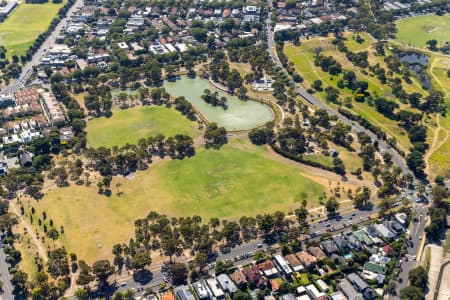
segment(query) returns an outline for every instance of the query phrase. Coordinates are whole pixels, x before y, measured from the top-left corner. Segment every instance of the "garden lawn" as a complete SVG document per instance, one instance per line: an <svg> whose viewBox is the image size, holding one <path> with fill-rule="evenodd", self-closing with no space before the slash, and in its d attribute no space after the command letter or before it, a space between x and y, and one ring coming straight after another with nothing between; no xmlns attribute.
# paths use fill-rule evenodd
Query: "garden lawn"
<svg viewBox="0 0 450 300"><path fill-rule="evenodd" d="M37 217L46 211L47 219L52 219L56 228L65 227L61 242L69 251L77 253L78 257L91 263L97 259L110 257L112 247L115 243L128 241L133 236L135 219L144 217L152 210L172 216L185 216L200 215L206 221L212 217L236 219L245 215L251 216L281 210L287 213L298 207L301 200L307 198L309 207L317 206L325 187L304 177L299 168L287 162L281 162L272 156L265 147L254 146L246 139L235 139L219 150L199 149L194 157L181 160L167 160L155 162L148 170L136 173L133 179L126 179L122 177L115 177L111 184L112 194L110 198L98 194L96 184L89 187L73 185L66 188L56 188L49 190L38 205L33 200L24 206L26 212L31 210L30 205L35 207Z"/></svg>
<svg viewBox="0 0 450 300"><path fill-rule="evenodd" d="M162 134L166 136L173 136L177 134L186 134L194 137L199 135L198 124L189 120L173 108L167 108L163 106L149 106L145 107L140 106L124 110L114 110L112 117L108 118L104 117L94 119L88 122L87 127L87 139L90 147L98 147L102 146L106 147L119 146L123 146L128 143L135 144L142 138L146 138L153 135Z"/></svg>
<svg viewBox="0 0 450 300"><path fill-rule="evenodd" d="M66 1L58 4L54 4L50 2L41 4L27 4L23 0L3 23L0 23L0 44L7 48L7 57L10 58L14 55L21 56L25 54L30 46L36 39L39 35L47 30L53 18L55 18L60 8L64 5Z"/></svg>
<svg viewBox="0 0 450 300"><path fill-rule="evenodd" d="M425 15L398 20L396 24L398 31L396 35L396 40L399 42L420 48L426 48L426 43L428 40L435 39L438 41L438 46L445 44L445 42L450 41L450 16L447 15L443 16L438 16L434 14Z"/></svg>

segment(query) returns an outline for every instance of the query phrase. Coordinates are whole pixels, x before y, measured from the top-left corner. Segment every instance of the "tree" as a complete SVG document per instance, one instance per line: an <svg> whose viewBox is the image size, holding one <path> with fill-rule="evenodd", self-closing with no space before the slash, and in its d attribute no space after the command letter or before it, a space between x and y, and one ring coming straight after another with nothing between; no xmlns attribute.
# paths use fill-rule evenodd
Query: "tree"
<svg viewBox="0 0 450 300"><path fill-rule="evenodd" d="M361 187L363 188L359 187L356 189L356 193L354 197L353 202L356 207L360 209L368 206L370 202L370 196L371 192L369 188L365 186Z"/></svg>
<svg viewBox="0 0 450 300"><path fill-rule="evenodd" d="M13 293L16 295L21 295L25 296L28 294L28 290L27 285L28 275L24 272L20 270L16 270L13 274L11 280L11 282L14 287Z"/></svg>
<svg viewBox="0 0 450 300"><path fill-rule="evenodd" d="M211 123L206 130L204 136L206 149L211 147L217 149L226 144L227 144L228 141L226 129L224 127L220 127L215 123Z"/></svg>
<svg viewBox="0 0 450 300"><path fill-rule="evenodd" d="M92 269L93 272L99 281L101 285L105 285L107 282L108 277L112 275L114 272L114 265L113 267L109 261L110 260L101 260L94 262Z"/></svg>
<svg viewBox="0 0 450 300"><path fill-rule="evenodd" d="M448 197L449 195L447 189L443 186L438 185L434 186L432 191L433 205L436 207L440 207L442 203L442 201Z"/></svg>
<svg viewBox="0 0 450 300"><path fill-rule="evenodd" d="M151 261L150 253L147 251L140 251L133 256L131 260L131 264L132 268L138 271L142 270L146 267L151 264L152 260Z"/></svg>
<svg viewBox="0 0 450 300"><path fill-rule="evenodd" d="M427 270L423 267L419 266L410 270L408 278L410 282L411 285L422 289L422 291L426 288L428 280L428 274Z"/></svg>
<svg viewBox="0 0 450 300"><path fill-rule="evenodd" d="M171 267L171 269L172 279L174 284L181 284L185 282L187 278L187 269L185 264L181 263L173 263Z"/></svg>
<svg viewBox="0 0 450 300"><path fill-rule="evenodd" d="M199 252L196 256L194 260L195 265L201 270L205 267L208 261L208 256L206 254Z"/></svg>
<svg viewBox="0 0 450 300"><path fill-rule="evenodd" d="M403 300L424 300L425 298L425 296L423 292L420 288L413 286L409 286L401 290L400 291L400 299Z"/></svg>
<svg viewBox="0 0 450 300"><path fill-rule="evenodd" d="M75 296L76 296L78 300L87 300L89 299L89 295L87 290L82 288L80 289L79 289L75 292Z"/></svg>
<svg viewBox="0 0 450 300"><path fill-rule="evenodd" d="M233 300L252 300L252 297L247 293L240 290L238 290L233 296Z"/></svg>
<svg viewBox="0 0 450 300"><path fill-rule="evenodd" d="M435 39L431 39L426 42L426 44L431 51L435 51L439 50L437 48L438 41Z"/></svg>
<svg viewBox="0 0 450 300"><path fill-rule="evenodd" d="M329 214L335 214L337 209L339 208L340 204L334 197L331 197L326 201L325 206L326 209Z"/></svg>

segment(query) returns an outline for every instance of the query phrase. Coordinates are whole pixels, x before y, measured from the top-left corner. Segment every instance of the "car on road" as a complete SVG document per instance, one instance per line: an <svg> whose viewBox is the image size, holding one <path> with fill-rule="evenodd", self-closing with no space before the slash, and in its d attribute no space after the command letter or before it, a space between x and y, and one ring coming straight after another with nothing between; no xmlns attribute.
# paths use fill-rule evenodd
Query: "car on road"
<svg viewBox="0 0 450 300"><path fill-rule="evenodd" d="M263 246L262 242L261 244L260 242L258 245L257 243L257 248L262 248Z"/></svg>

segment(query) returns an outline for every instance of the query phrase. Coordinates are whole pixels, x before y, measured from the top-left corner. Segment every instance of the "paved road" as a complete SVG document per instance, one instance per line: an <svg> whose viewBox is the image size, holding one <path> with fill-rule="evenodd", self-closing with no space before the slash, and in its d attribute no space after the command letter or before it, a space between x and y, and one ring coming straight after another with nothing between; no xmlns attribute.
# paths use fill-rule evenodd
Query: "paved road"
<svg viewBox="0 0 450 300"><path fill-rule="evenodd" d="M9 272L9 266L7 262L6 261L6 255L3 248L1 248L0 251L0 279L3 283L3 292L0 296L1 297L6 300L7 299L14 299L14 297L12 293L13 289L13 287L11 283L11 276Z"/></svg>
<svg viewBox="0 0 450 300"><path fill-rule="evenodd" d="M76 1L69 10L64 18L60 21L56 27L39 48L33 55L31 60L26 63L22 68L22 71L18 79L2 89L1 93L13 93L25 87L27 81L30 77L33 71L33 67L39 64L40 59L44 56L46 51L56 43L56 38L60 35L60 31L67 25L71 17L77 9L83 6L83 0L76 0Z"/></svg>

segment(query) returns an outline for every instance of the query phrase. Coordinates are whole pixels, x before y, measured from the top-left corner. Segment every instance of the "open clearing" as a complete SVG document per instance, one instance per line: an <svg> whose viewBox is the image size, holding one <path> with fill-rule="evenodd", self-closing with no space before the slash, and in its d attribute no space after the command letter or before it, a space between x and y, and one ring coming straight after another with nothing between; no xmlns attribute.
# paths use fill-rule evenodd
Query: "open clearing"
<svg viewBox="0 0 450 300"><path fill-rule="evenodd" d="M403 19L396 21L398 31L396 35L396 41L419 48L426 48L426 43L428 40L435 39L438 41L438 46L445 43L446 41L450 41L450 16L446 15L442 16L438 16L434 14L432 14Z"/></svg>
<svg viewBox="0 0 450 300"><path fill-rule="evenodd" d="M59 10L65 3L54 4L50 2L41 4L26 4L24 0L11 14L3 23L0 23L0 44L7 48L7 57L10 58L14 55L21 56L25 54L30 46L40 34L47 30L52 20L57 14Z"/></svg>
<svg viewBox="0 0 450 300"><path fill-rule="evenodd" d="M295 46L291 44L287 44L284 51L289 61L293 62L300 75L305 79L303 86L309 89L314 81L320 79L323 83L323 87L331 86L337 88L337 83L342 74L335 76L330 75L314 65L314 51L320 46L323 55L332 57L342 64L343 69L348 70L353 70L358 78L368 82L370 92L379 96L383 96L394 100L390 88L386 85L382 84L370 71L367 75L362 73L360 68L353 65L331 42L332 38L325 38L321 37L303 41L300 46ZM362 116L375 125L381 128L390 136L395 137L400 147L403 151L407 152L411 146L405 130L399 127L396 121L386 118L366 102L362 103L352 101L352 110L357 114ZM355 50L357 45L361 45L360 51L368 47L363 45L371 37L367 35L361 35L365 41L361 44L356 43L351 36L348 36L347 45L357 44L352 46ZM427 94L420 86L413 83L409 85L404 82L405 89L409 92L419 92L423 94ZM382 57L375 56L370 48L369 50L369 60L371 64L381 63L382 67L385 63ZM347 88L339 89L342 99L348 98L354 99L353 91ZM325 101L325 92L319 92L315 94ZM413 110L407 106L397 101L401 109ZM331 105L337 107L336 105L329 103Z"/></svg>
<svg viewBox="0 0 450 300"><path fill-rule="evenodd" d="M310 208L318 205L320 197L325 190L325 186L303 176L301 169L292 164L286 163L274 157L263 147L256 147L246 139L234 139L220 150L199 149L194 157L182 160L165 160L154 163L148 170L136 173L133 179L117 177L111 182L112 195L108 198L97 193L97 188L94 184L90 187L73 185L67 188L53 188L47 191L45 197L37 204L31 200L23 200L26 214L30 212L32 204L36 210L36 216L41 216L43 211L48 215L47 220L52 219L57 229L64 225L64 232L60 242L70 251L76 252L79 257L91 263L97 259L111 256L111 248L115 243L126 241L133 235L135 219L147 216L149 211L154 210L172 216L186 216L199 215L206 219L211 217L234 218L279 210L288 212L298 207L300 200L306 198Z"/></svg>
<svg viewBox="0 0 450 300"><path fill-rule="evenodd" d="M135 144L142 138L146 138L153 135L162 134L168 137L177 134L186 134L194 137L200 135L197 122L190 121L173 108L168 108L161 106L155 106L145 107L140 106L123 110L118 109L113 111L113 115L109 118L103 117L91 120L87 124L87 139L90 147L98 147L102 146L106 147L119 146L123 146L128 143Z"/></svg>

